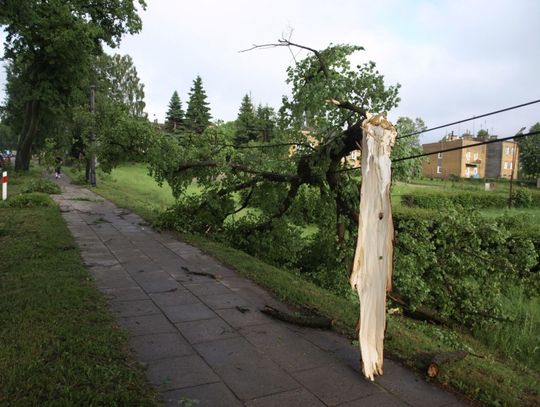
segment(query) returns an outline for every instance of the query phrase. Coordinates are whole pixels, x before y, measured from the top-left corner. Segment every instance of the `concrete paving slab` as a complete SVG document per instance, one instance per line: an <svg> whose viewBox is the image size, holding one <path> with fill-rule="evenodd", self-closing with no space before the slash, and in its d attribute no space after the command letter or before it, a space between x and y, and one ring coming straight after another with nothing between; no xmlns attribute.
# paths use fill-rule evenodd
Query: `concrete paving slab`
<svg viewBox="0 0 540 407"><path fill-rule="evenodd" d="M268 358L263 357L246 339L239 337L195 345L196 350L222 379L229 388L242 400L248 400L302 387L295 380Z"/></svg>
<svg viewBox="0 0 540 407"><path fill-rule="evenodd" d="M136 353L139 360L145 363L162 359L167 359L175 357L190 355L194 354L193 348L189 344L180 334L176 332L170 333L160 333L131 337L129 340L130 346L135 353Z"/></svg>
<svg viewBox="0 0 540 407"><path fill-rule="evenodd" d="M285 371L294 371L305 370L326 365L332 363L332 359L328 354L307 341L299 337L284 326L276 324L274 320L264 325L249 326L241 329L240 333L261 352L268 356L282 367Z"/></svg>
<svg viewBox="0 0 540 407"><path fill-rule="evenodd" d="M149 298L147 294L139 287L130 287L124 288L101 288L101 290L109 301L124 301L143 300Z"/></svg>
<svg viewBox="0 0 540 407"><path fill-rule="evenodd" d="M235 308L219 309L215 312L230 325L234 328L240 328L248 326L266 324L271 320L267 317L258 310L252 307L233 307Z"/></svg>
<svg viewBox="0 0 540 407"><path fill-rule="evenodd" d="M180 390L171 391L164 393L162 397L166 406L175 407L186 406L190 404L197 407L242 407L243 405L223 383L213 383L192 387L184 388Z"/></svg>
<svg viewBox="0 0 540 407"><path fill-rule="evenodd" d="M382 391L379 387L375 386L349 367L334 363L335 364L303 371L291 373L298 381L327 405L334 406L374 394Z"/></svg>
<svg viewBox="0 0 540 407"><path fill-rule="evenodd" d="M238 307L249 307L250 303L240 296L236 294L221 294L222 295L199 296L200 300L202 301L211 308L215 310Z"/></svg>
<svg viewBox="0 0 540 407"><path fill-rule="evenodd" d="M153 293L149 294L150 298L160 307L164 307L182 305L188 304L199 303L200 301L197 297L187 290L183 289L179 289L173 292Z"/></svg>
<svg viewBox="0 0 540 407"><path fill-rule="evenodd" d="M147 315L158 314L162 313L160 310L151 300L147 299L146 300L126 301L116 301L111 304L111 308L114 314L118 315L120 317L127 317Z"/></svg>
<svg viewBox="0 0 540 407"><path fill-rule="evenodd" d="M118 320L119 324L127 330L131 336L154 334L155 333L165 333L176 332L175 327L161 314L156 314L152 315L141 315L126 317L120 317Z"/></svg>
<svg viewBox="0 0 540 407"><path fill-rule="evenodd" d="M298 389L296 390L280 393L265 397L260 398L246 402L245 407L283 407L287 406L302 407L324 407L325 405L312 394L304 389Z"/></svg>
<svg viewBox="0 0 540 407"><path fill-rule="evenodd" d="M222 339L224 339L238 336L238 333L233 330L226 322L219 318L213 318L211 319L205 319L196 321L184 322L175 324L184 337L192 344L194 344Z"/></svg>
<svg viewBox="0 0 540 407"><path fill-rule="evenodd" d="M163 312L171 322L175 323L180 322L185 322L208 319L216 318L217 316L215 312L202 303L196 303L192 304L189 304L165 307L161 307Z"/></svg>
<svg viewBox="0 0 540 407"><path fill-rule="evenodd" d="M173 357L154 361L149 363L146 372L147 376L152 384L153 384L161 391L173 390L205 384L219 382L220 379L197 354L192 356Z"/></svg>
<svg viewBox="0 0 540 407"><path fill-rule="evenodd" d="M401 399L416 407L438 407L450 405L454 403L459 403L459 400L453 394L442 391L434 385L427 382L396 363L385 359L384 368L384 375L376 380L379 384L393 393L398 394Z"/></svg>
<svg viewBox="0 0 540 407"><path fill-rule="evenodd" d="M225 294L232 294L231 290L220 283L213 281L207 281L203 283L186 283L182 285L194 294L198 296L203 296ZM208 280L208 277L205 278Z"/></svg>
<svg viewBox="0 0 540 407"><path fill-rule="evenodd" d="M340 403L339 407L410 407L410 405L399 399L389 393L377 393L366 397L362 398L341 404Z"/></svg>

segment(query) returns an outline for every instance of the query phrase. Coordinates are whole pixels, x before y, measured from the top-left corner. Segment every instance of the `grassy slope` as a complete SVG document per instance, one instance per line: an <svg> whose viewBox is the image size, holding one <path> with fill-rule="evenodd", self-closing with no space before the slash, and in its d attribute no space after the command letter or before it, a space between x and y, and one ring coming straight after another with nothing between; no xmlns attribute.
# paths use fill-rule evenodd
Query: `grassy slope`
<svg viewBox="0 0 540 407"><path fill-rule="evenodd" d="M61 216L58 207L50 200L51 207L17 208L0 208L0 312L0 404L19 405L157 405L155 393L147 385L127 350L126 337L115 325L103 298L94 286L88 273L82 264L78 249ZM17 177L10 174L10 200L29 176Z"/></svg>
<svg viewBox="0 0 540 407"><path fill-rule="evenodd" d="M386 348L393 356L402 360L405 364L418 369L422 368L422 354L433 352L441 352L464 349L483 357L469 356L462 361L443 367L438 377L439 382L487 405L531 406L540 405L540 378L537 372L532 371L513 361L493 353L480 343L466 334L397 316L389 316L389 324L387 334ZM313 309L333 319L337 330L354 338L354 328L358 315L358 304L354 301L339 297L304 280L299 276L266 264L242 252L198 236L184 236L182 238L206 251L246 276L272 291L280 298L292 304ZM143 201L135 197L135 184L141 181L129 176L118 178L116 169L110 178L102 179L96 191L120 206L135 210L152 222L156 213L141 207ZM153 198L157 202L164 202L171 197L167 189L163 188L154 190L157 195ZM119 169L121 173L135 173L141 175L140 165L131 169L127 166Z"/></svg>

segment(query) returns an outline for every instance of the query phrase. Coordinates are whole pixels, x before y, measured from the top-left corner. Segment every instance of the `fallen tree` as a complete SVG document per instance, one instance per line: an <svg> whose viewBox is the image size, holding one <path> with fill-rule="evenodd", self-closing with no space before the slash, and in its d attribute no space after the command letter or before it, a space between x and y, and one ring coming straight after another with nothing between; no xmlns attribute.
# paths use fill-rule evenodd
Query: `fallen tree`
<svg viewBox="0 0 540 407"><path fill-rule="evenodd" d="M189 133L166 135L152 148L151 171L157 180L168 182L179 202L163 219L166 226L209 235L214 238L223 239L239 248L277 264L277 258L288 267L297 268L300 263L305 273L314 272L311 263L319 270L324 266L334 274L337 268L344 272L330 278L346 280L356 241L360 199L358 174L346 170L358 164L350 155L363 147L368 112L386 112L397 105L399 85L387 87L373 62L351 67L350 56L363 48L350 45L332 45L322 51L281 39L278 43L255 46L251 49L285 47L309 54L287 70L287 81L291 86L291 98L284 96L272 142L252 141L240 145L229 139L219 126L212 126L202 135ZM316 227L318 233L310 239L302 238L303 228L308 225ZM384 326L384 304L375 317L377 326ZM195 180L199 191L196 195L187 193ZM326 258L317 265L315 258L326 252ZM386 211L384 222L391 226L391 215ZM378 125L388 126L388 122L377 116ZM384 303L384 292L377 291L376 297ZM391 248L385 264L391 267ZM372 320L368 318L365 329L370 330ZM366 287L370 292L372 283L368 282ZM372 374L365 369L366 375L372 379Z"/></svg>

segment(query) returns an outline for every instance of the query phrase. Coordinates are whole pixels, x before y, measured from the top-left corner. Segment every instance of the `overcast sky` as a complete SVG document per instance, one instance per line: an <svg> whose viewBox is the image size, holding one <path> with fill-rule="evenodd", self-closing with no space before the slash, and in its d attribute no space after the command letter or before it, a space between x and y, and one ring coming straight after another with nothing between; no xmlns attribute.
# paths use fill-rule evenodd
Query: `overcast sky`
<svg viewBox="0 0 540 407"><path fill-rule="evenodd" d="M273 42L293 28L293 41L316 48L324 48L330 43L350 43L364 46L367 50L358 54L358 61L374 60L389 84L401 83L401 103L389 116L394 120L399 116L422 117L430 127L533 100L540 99L540 31L537 26L540 15L540 0L455 0L439 1L357 0L311 1L277 0L239 1L201 0L197 1L147 0L147 10L141 12L143 28L141 33L124 39L118 52L132 55L145 89L147 109L150 118L162 122L172 93L177 89L185 108L188 92L196 75L201 75L214 119L232 120L236 117L242 96L250 92L254 102L279 107L281 96L289 91L285 83L285 68L293 62L290 52L284 48L238 53L254 44ZM473 122L453 128L457 133L485 128L501 136L512 135L523 126L529 127L540 119L540 104ZM445 131L422 136L422 142L440 138Z"/></svg>

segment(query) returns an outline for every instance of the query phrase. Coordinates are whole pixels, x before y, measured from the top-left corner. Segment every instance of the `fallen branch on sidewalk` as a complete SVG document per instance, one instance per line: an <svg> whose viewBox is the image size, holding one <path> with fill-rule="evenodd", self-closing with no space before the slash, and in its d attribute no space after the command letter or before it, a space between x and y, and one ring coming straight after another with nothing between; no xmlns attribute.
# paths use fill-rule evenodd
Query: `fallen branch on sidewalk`
<svg viewBox="0 0 540 407"><path fill-rule="evenodd" d="M307 315L299 314L292 314L281 311L274 308L266 304L264 309L259 310L264 314L276 319L289 323L301 326L313 328L326 329L332 329L332 320L324 317L318 316Z"/></svg>

